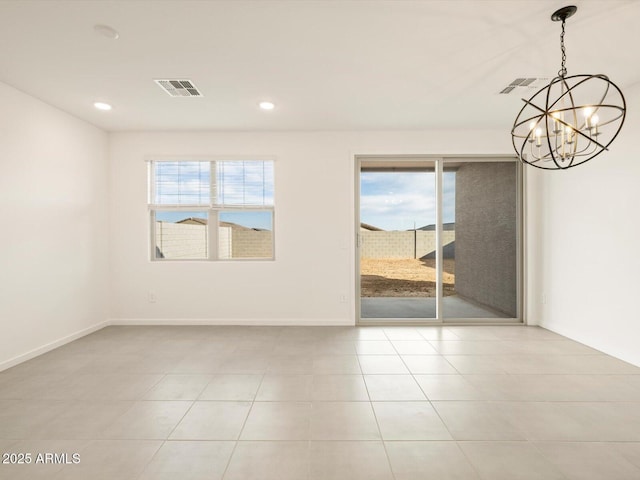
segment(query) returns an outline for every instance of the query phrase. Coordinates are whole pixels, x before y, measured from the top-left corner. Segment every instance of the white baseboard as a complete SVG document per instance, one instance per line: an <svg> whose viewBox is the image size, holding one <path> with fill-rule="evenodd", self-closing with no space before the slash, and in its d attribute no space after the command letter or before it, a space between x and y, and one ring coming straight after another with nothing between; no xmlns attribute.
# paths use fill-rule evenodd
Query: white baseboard
<svg viewBox="0 0 640 480"><path fill-rule="evenodd" d="M0 363L0 372L7 369L36 357L75 340L90 334L103 328L111 323L107 320L94 325L71 334L49 343Z"/></svg>
<svg viewBox="0 0 640 480"><path fill-rule="evenodd" d="M121 326L132 325L142 326L147 325L169 325L173 326L180 325L201 325L224 326L354 326L354 321L351 319L312 319L290 318L266 319L262 318L258 319L220 319L216 318L194 319L187 318L183 319L153 319L127 318L109 319L109 325L117 325Z"/></svg>
<svg viewBox="0 0 640 480"><path fill-rule="evenodd" d="M569 339L587 346L615 358L636 366L640 367L640 357L636 348L630 351L621 350L599 338L586 338L580 335L576 335L576 333L573 329L567 328L554 322L545 322L539 324L539 326L553 332L563 336Z"/></svg>

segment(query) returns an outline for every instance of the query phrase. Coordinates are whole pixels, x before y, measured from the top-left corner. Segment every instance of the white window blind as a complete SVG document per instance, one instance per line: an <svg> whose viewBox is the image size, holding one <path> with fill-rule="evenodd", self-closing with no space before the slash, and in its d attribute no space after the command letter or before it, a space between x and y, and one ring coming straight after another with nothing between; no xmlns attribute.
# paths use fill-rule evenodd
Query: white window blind
<svg viewBox="0 0 640 480"><path fill-rule="evenodd" d="M273 162L261 161L223 161L216 162L217 174L217 204L227 206L268 206L273 205L274 186L273 181Z"/></svg>
<svg viewBox="0 0 640 480"><path fill-rule="evenodd" d="M210 205L211 181L211 162L189 161L180 162L154 162L154 169L155 175L153 181L155 194L154 203L158 205Z"/></svg>

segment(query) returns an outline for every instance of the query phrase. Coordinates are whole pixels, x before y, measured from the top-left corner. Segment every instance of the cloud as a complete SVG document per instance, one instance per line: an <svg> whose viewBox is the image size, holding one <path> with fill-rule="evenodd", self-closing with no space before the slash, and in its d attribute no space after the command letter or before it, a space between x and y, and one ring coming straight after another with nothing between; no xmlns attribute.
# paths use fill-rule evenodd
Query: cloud
<svg viewBox="0 0 640 480"><path fill-rule="evenodd" d="M435 173L425 172L362 172L361 177L361 194L360 205L361 221L388 230L406 230L435 223L436 216ZM455 206L455 174L447 172L444 176L443 191L443 219L445 223L453 221Z"/></svg>

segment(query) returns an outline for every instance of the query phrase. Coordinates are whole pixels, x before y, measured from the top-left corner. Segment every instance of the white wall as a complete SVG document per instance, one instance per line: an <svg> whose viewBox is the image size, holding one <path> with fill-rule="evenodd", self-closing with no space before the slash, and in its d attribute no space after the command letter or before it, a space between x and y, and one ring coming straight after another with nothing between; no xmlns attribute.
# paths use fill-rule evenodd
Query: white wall
<svg viewBox="0 0 640 480"><path fill-rule="evenodd" d="M67 337L89 331L106 320L108 299L107 190L108 173L107 152L107 135L100 130L4 84L0 83L0 206L0 370L27 359L56 345Z"/></svg>
<svg viewBox="0 0 640 480"><path fill-rule="evenodd" d="M640 157L637 144L640 125L640 86L625 91L628 107L627 119L619 136L605 153L581 166L561 172L544 172L543 188L537 200L542 210L541 249L542 275L537 281L539 292L536 301L541 312L541 324L550 329L632 363L640 365L640 195ZM546 298L546 303L541 305L542 293Z"/></svg>
<svg viewBox="0 0 640 480"><path fill-rule="evenodd" d="M111 136L111 179L110 208L111 287L112 291L111 318L120 323L163 320L174 323L201 321L273 323L353 324L355 319L354 252L354 154L513 154L508 131L476 131L470 132L449 131L409 132L224 133L220 132L172 133L116 133ZM150 263L148 251L147 172L144 159L154 155L275 156L275 250L276 261ZM149 292L155 293L157 303L149 303ZM346 295L349 300L346 304L339 301L340 295Z"/></svg>
<svg viewBox="0 0 640 480"><path fill-rule="evenodd" d="M121 323L163 320L174 323L202 321L273 323L353 324L354 318L354 154L512 154L509 136L501 130L407 132L223 133L106 133L16 90L0 83L0 173L0 256L0 370L104 324L107 317ZM637 208L640 203L640 166L634 146L634 130L640 128L640 87L626 92L630 106L627 124L609 152L581 167L564 172L544 172L527 168L528 237L527 319L640 366L638 297L640 264L637 245L640 235ZM148 215L146 207L146 156L187 155L272 155L276 157L276 262L154 263L148 261ZM148 302L148 292L156 293L157 303ZM344 304L338 298L345 293L350 302Z"/></svg>

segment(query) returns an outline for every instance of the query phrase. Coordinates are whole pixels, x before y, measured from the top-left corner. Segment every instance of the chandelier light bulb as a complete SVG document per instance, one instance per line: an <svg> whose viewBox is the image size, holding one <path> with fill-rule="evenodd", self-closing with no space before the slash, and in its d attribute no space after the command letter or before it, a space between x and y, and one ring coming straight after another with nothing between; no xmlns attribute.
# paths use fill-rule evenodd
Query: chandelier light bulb
<svg viewBox="0 0 640 480"><path fill-rule="evenodd" d="M534 136L537 131L536 128L536 123L535 121L531 121L529 125L529 129L530 131L528 140L530 143L534 142Z"/></svg>
<svg viewBox="0 0 640 480"><path fill-rule="evenodd" d="M573 142L573 138L574 132L573 128L569 127L566 127L567 142L568 144L572 144Z"/></svg>
<svg viewBox="0 0 640 480"><path fill-rule="evenodd" d="M598 127L599 122L599 118L597 114L594 114L591 118L591 123L592 127L591 131L594 138L601 134Z"/></svg>
<svg viewBox="0 0 640 480"><path fill-rule="evenodd" d="M558 121L562 118L561 117L559 112L554 112L550 115L553 119L553 132L557 134L561 131L560 122Z"/></svg>
<svg viewBox="0 0 640 480"><path fill-rule="evenodd" d="M592 128L591 119L591 117L593 113L593 109L590 107L586 107L583 109L583 113L585 118L585 127L588 130Z"/></svg>

